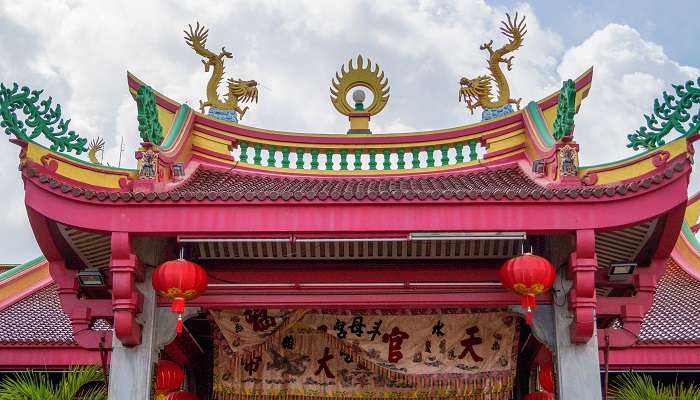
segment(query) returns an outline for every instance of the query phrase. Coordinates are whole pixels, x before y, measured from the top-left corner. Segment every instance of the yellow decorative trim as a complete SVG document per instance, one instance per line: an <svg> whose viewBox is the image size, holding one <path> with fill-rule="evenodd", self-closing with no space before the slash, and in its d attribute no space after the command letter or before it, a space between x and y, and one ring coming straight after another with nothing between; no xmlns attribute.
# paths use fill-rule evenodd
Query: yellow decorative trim
<svg viewBox="0 0 700 400"><path fill-rule="evenodd" d="M0 299L5 299L34 287L38 287L50 282L51 278L48 265L43 259L42 261L17 275L9 278L0 284Z"/></svg>
<svg viewBox="0 0 700 400"><path fill-rule="evenodd" d="M655 156L648 156L651 154L662 154L669 153L665 157L669 160L681 155L687 151L687 145L685 140L677 140L660 147L651 153L642 154L633 158L599 166L583 167L579 169L579 176L583 177L587 174L591 174L595 173L597 177L596 185L604 185L627 180L647 174L657 169L654 163Z"/></svg>
<svg viewBox="0 0 700 400"><path fill-rule="evenodd" d="M524 129L520 129L509 134L492 138L486 141L486 146L487 152L492 152L513 147L526 142L526 137Z"/></svg>
<svg viewBox="0 0 700 400"><path fill-rule="evenodd" d="M72 160L39 145L35 143L28 143L27 147L26 158L38 164L55 163L56 165L55 173L60 176L79 182L94 186L115 189L120 189L119 181L128 177L135 178L137 172L129 170L117 170L104 167L97 165L82 165L81 162Z"/></svg>
<svg viewBox="0 0 700 400"><path fill-rule="evenodd" d="M216 157L194 150L192 150L192 155L195 155L199 157L214 161L218 163L224 163L232 165L234 165L234 162L228 159ZM287 171L289 170L284 170Z"/></svg>

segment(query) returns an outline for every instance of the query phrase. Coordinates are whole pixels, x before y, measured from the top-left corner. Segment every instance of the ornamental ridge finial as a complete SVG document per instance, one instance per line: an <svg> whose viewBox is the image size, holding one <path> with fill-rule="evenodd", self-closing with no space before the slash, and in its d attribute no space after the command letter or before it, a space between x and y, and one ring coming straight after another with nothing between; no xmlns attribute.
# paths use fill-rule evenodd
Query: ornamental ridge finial
<svg viewBox="0 0 700 400"><path fill-rule="evenodd" d="M388 102L390 89L387 79L377 63L373 69L371 59L364 59L362 55L358 55L356 61L357 66L353 66L353 59L350 59L347 65L343 64L340 71L335 74L330 90L331 94L330 98L333 105L341 114L349 116L351 125L349 133L371 133L369 129L369 118L381 112ZM372 93L372 101L370 105L365 107L364 103L366 95L360 88L364 88ZM354 105L348 104L347 97L350 91L357 88L352 94Z"/></svg>
<svg viewBox="0 0 700 400"><path fill-rule="evenodd" d="M342 66L340 72L336 72L335 78L332 81L332 85L330 89L331 95L331 101L337 111L344 115L349 115L357 111L361 111L371 115L375 115L382 111L389 99L389 91L388 80L380 69L379 65L375 63L372 70L372 62L369 58L365 60L362 55L358 55L356 61L357 66L355 67L351 58L347 65L348 69L346 72L346 64ZM369 90L373 96L373 102L368 106L364 107L364 93L358 91L353 94L353 100L357 103L351 106L347 101L347 95L353 88L363 87ZM362 104L361 109L358 109L358 104Z"/></svg>
<svg viewBox="0 0 700 400"><path fill-rule="evenodd" d="M236 122L244 116L249 107L239 108L239 102L243 103L253 101L257 103L258 99L257 81L253 80L227 79L227 92L224 99L220 99L217 90L219 85L223 79L224 71L224 62L226 58L233 58L232 54L223 47L218 55L206 48L206 43L208 36L208 30L197 22L196 27L188 26L189 30L185 30L185 41L196 53L204 58L202 62L206 73L212 68L212 73L207 86L207 101L200 101L200 111L204 113L205 108L209 107L209 114L221 119Z"/></svg>
<svg viewBox="0 0 700 400"><path fill-rule="evenodd" d="M509 42L494 51L492 40L480 46L480 50L487 50L489 54L488 65L490 76L482 75L472 79L464 77L460 79L459 101L464 100L468 109L473 114L474 110L479 107L483 108L482 120L490 119L513 112L511 104L515 104L519 110L521 98L515 99L510 98L510 91L508 83L500 67L500 63L505 63L509 72L512 68L513 56L505 57L505 55L514 51L521 47L526 31L525 16L518 20L517 12L514 18L506 14L507 20L500 22L503 26L499 29ZM498 91L497 95L492 93L492 82L496 85Z"/></svg>

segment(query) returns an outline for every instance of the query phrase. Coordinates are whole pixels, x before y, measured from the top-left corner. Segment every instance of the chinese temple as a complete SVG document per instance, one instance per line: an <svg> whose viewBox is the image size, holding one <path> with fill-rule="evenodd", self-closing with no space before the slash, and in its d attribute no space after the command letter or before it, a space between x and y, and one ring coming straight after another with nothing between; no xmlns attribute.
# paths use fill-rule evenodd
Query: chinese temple
<svg viewBox="0 0 700 400"><path fill-rule="evenodd" d="M515 98L505 77L526 34L524 18L516 16L503 22L503 38L480 46L488 58L485 75L454 81L466 113L481 111L481 122L458 127L413 133L373 132L370 121L390 103L389 73L368 57L355 56L329 75L331 105L348 123L347 133L292 133L245 126L245 117L258 107L258 81L224 77L224 62L233 56L223 48L217 55L207 44L208 30L198 24L185 30L185 40L211 75L204 99L197 110L166 96L129 72L126 85L137 105L141 147L135 150L136 170L103 165L96 156L105 142L81 138L42 93L17 84L0 87L1 128L18 148L28 218L43 257L0 271L0 371L63 370L72 365L100 364L108 372L109 399L481 399L601 399L610 374L624 370L700 372L700 244L697 239L700 194L688 198L694 143L700 136L700 81L677 85L656 102L646 124L628 137L636 156L602 165L580 166L579 152L593 151L577 144L576 115L593 86L594 68L564 82L561 90L537 101Z"/></svg>

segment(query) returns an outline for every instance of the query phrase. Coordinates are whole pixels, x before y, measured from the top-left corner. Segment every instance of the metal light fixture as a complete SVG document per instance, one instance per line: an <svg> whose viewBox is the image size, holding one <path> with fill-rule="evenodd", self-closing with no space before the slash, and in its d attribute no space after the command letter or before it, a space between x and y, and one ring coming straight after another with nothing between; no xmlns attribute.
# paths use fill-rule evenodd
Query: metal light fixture
<svg viewBox="0 0 700 400"><path fill-rule="evenodd" d="M634 272L637 266L637 263L629 262L620 262L616 263L611 263L608 272L608 276L610 281L621 281L625 280L631 276Z"/></svg>
<svg viewBox="0 0 700 400"><path fill-rule="evenodd" d="M92 287L105 286L105 280L102 274L99 269L95 268L88 268L90 269L81 270L77 275L80 285L81 286Z"/></svg>

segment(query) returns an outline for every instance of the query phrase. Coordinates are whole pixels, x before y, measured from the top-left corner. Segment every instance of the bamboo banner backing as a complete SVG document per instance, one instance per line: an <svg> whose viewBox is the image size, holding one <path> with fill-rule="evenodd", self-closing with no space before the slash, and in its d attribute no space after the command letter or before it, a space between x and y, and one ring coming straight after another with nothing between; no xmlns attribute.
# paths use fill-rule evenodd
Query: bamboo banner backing
<svg viewBox="0 0 700 400"><path fill-rule="evenodd" d="M512 395L517 341L517 318L500 310L448 310L384 310L362 311L330 310L228 310L211 312L217 327L215 334L214 390L218 399L302 399L357 398L418 399L449 398L491 400L510 399Z"/></svg>

